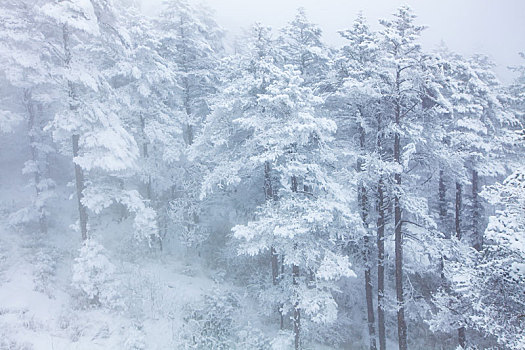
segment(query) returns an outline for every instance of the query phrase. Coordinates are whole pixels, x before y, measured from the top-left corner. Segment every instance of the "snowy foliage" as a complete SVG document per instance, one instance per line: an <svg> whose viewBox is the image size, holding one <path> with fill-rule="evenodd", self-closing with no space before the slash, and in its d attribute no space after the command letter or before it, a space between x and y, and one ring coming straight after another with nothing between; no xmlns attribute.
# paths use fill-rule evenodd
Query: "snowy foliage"
<svg viewBox="0 0 525 350"><path fill-rule="evenodd" d="M72 286L80 292L81 297L85 298L89 305L99 306L100 305L111 308L116 308L120 306L120 300L118 283L115 279L115 267L109 260L103 247L98 243L92 239L85 241L79 252L79 256L75 260L73 268Z"/></svg>
<svg viewBox="0 0 525 350"><path fill-rule="evenodd" d="M507 87L498 80L493 63L483 55L464 57L442 47L431 53L419 42L424 29L408 6L402 6L376 28L360 13L340 35L343 43L339 48L325 44L321 27L313 23L302 8L281 28L272 29L258 22L232 41L215 21L212 9L190 0L164 0L150 17L143 13L140 0L2 0L0 12L0 348L187 349L331 349L352 347L386 350L397 340L400 348L523 349L525 320L525 169L523 165L525 109L525 67L512 67L518 78Z"/></svg>

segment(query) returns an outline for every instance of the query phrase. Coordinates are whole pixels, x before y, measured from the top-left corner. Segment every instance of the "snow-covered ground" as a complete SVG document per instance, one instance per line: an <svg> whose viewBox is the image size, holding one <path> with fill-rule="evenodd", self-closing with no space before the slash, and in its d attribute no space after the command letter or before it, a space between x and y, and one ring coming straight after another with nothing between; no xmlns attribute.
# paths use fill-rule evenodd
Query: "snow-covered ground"
<svg viewBox="0 0 525 350"><path fill-rule="evenodd" d="M24 176L12 176L13 173L21 173L23 163L13 150L20 144L9 134L0 140L2 162L3 166L0 170L0 189L2 193L2 201L0 205L0 349L55 349L161 349L174 348L180 341L187 306L199 302L203 296L218 287L214 280L206 276L199 266L189 266L175 256L165 255L161 257L145 258L140 261L129 261L136 255L130 254L128 258L124 255L110 257L116 268L116 277L124 306L114 309L87 307L78 302L74 289L71 285L73 263L80 246L80 236L69 227L75 220L76 209L74 201L69 199L70 188L58 193L58 206L52 209L53 219L47 236L40 236L30 227L15 227L9 224L10 214L25 206L31 191Z"/></svg>
<svg viewBox="0 0 525 350"><path fill-rule="evenodd" d="M275 320L269 322L263 311L244 286L233 286L212 267L207 266L201 259L180 249L163 251L138 246L131 241L121 241L128 226L109 221L106 227L97 227L98 237L109 249L104 250L115 269L113 281L117 294L114 307L87 304L72 284L73 268L81 246L80 234L71 228L78 215L73 189L66 185L72 174L52 173L57 182L56 195L53 206L49 208L49 229L47 235L40 234L37 227L10 224L10 219L14 213L30 204L33 188L28 185L28 176L22 175L21 170L29 151L23 147L26 140L17 139L12 133L0 137L0 161L4 166L0 168L0 190L2 194L0 205L0 350L143 349L205 349L226 331L234 341L227 342L228 348L245 349L290 349L293 345L289 333L279 334ZM207 334L206 322L215 322L212 334ZM221 330L219 324L230 328ZM319 344L316 349L327 349Z"/></svg>
<svg viewBox="0 0 525 350"><path fill-rule="evenodd" d="M197 302L205 295L217 288L223 288L196 268L184 264L169 256L153 261L132 262L123 260L116 262L118 282L125 306L119 309L87 308L77 302L71 283L71 267L75 249L67 244L60 245L58 239L51 244L42 238L10 228L3 219L0 224L0 349L168 349L180 342L185 323L183 319L187 306Z"/></svg>

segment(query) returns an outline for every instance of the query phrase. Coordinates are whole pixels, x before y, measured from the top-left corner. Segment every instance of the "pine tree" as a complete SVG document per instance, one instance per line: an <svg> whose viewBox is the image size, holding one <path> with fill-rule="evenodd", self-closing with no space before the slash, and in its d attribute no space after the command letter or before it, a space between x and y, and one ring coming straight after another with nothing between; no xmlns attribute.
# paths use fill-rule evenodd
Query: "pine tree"
<svg viewBox="0 0 525 350"><path fill-rule="evenodd" d="M359 155L357 161L357 170L361 173L359 178L358 199L361 216L366 233L363 238L363 257L368 324L370 343L370 349L376 349L375 320L375 313L373 305L372 266L372 254L375 249L371 239L370 218L373 218L370 202L375 197L374 190L380 181L374 173L378 164L377 154L378 124L377 116L381 113L379 109L379 93L378 88L380 84L377 67L379 55L377 39L368 26L364 17L361 13L356 19L351 29L339 33L348 41L338 54L335 64L338 73L343 79L339 94L341 101L332 101L343 115L354 115L351 124L357 124L357 132L359 136ZM378 324L380 344L380 349L385 349L386 343L383 303L384 288L378 288ZM381 266L379 274L380 285L384 286L384 271ZM356 132L345 128L344 132L351 135ZM382 247L383 238L380 234L378 245ZM347 138L340 134L338 139L343 140ZM340 124L348 124L343 119ZM349 139L351 147L355 147ZM384 255L383 249L379 254ZM378 262L382 264L382 259Z"/></svg>
<svg viewBox="0 0 525 350"><path fill-rule="evenodd" d="M381 33L383 46L386 54L385 63L388 74L385 81L387 87L383 97L391 107L391 129L394 137L393 150L393 159L395 167L393 186L395 245L395 274L397 305L397 315L399 350L407 350L407 327L405 317L405 311L403 255L403 223L402 212L410 213L410 208L406 207L402 209L402 200L406 204L410 202L406 199L405 191L402 186L402 176L410 159L410 155L414 153L416 149L415 141L419 136L418 112L422 105L420 88L422 76L421 63L422 55L420 46L417 41L424 27L414 25L415 16L409 8L405 6L398 9L391 21L384 20L380 21L384 28ZM402 138L409 142L402 146Z"/></svg>
<svg viewBox="0 0 525 350"><path fill-rule="evenodd" d="M197 159L212 168L211 172L205 177L204 188L204 193L208 193L217 184L231 185L240 182L240 173L245 173L241 168L248 165L253 167L250 173L242 175L249 177L263 174L263 182L262 191L265 201L271 202L277 199L276 192L274 171L269 160L262 165L252 165L250 158L257 154L249 152L239 159L238 153L243 141L239 134L239 125L235 122L235 118L240 115L246 116L257 115L259 108L258 94L265 92L269 85L276 77L278 70L275 65L279 60L271 35L271 29L255 23L243 41L238 42L239 55L224 59L219 70L224 90L214 100L211 113L204 124L203 131L197 138L193 151L197 155ZM272 247L270 251L270 260L273 286L277 289L282 273L282 259ZM279 304L277 308L280 316L280 327L284 329L284 317L282 308Z"/></svg>
<svg viewBox="0 0 525 350"><path fill-rule="evenodd" d="M327 71L330 58L328 54L329 50L322 41L322 30L315 24L311 23L308 19L304 8L299 8L295 17L288 25L281 30L281 35L279 39L279 49L282 53L282 58L285 64L289 64L294 66L300 71L306 85L318 85L324 78L324 73Z"/></svg>
<svg viewBox="0 0 525 350"><path fill-rule="evenodd" d="M27 136L30 152L30 158L24 165L23 173L31 176L30 185L35 189L35 197L30 207L24 208L12 214L10 220L12 224L28 223L34 221L38 222L39 232L43 234L47 233L47 203L53 196L54 183L48 176L48 167L47 158L53 151L53 146L48 134L42 131L48 121L50 105L54 96L47 92L55 88L53 77L48 74L46 65L49 60L48 46L44 43L45 39L37 24L39 19L36 4L24 1L8 1L3 3L1 8L2 16L0 23L2 34L2 47L0 55L0 60L6 81L15 92L15 103L5 103L9 109L2 112L3 119L0 126L5 130L9 131L16 120L23 119L27 127Z"/></svg>
<svg viewBox="0 0 525 350"><path fill-rule="evenodd" d="M312 321L323 323L336 320L336 305L330 293L334 286L332 281L353 274L347 259L334 243L349 229L351 222L358 220L354 212L349 212L343 190L328 176L327 169L330 159L329 148L330 134L336 130L333 121L315 116L312 103L319 101L307 87L301 87L302 79L291 68L285 68L277 80L268 87L265 93L259 95L259 113L251 118L241 118L237 121L251 133L245 144L246 149L258 149L262 151L252 157L252 161L261 164L269 161L279 176L277 201L263 204L257 210L256 219L247 224L234 227L234 236L242 241L241 252L252 255L259 254L273 247L283 258L283 268L291 270L291 277L283 276L283 283L290 288L283 290L285 303L284 308L292 312L296 349L301 347L301 327L304 317L309 317Z"/></svg>
<svg viewBox="0 0 525 350"><path fill-rule="evenodd" d="M443 78L442 95L447 101L448 106L441 117L440 133L435 133L440 140L433 148L441 150L440 162L450 178L456 179L455 203L454 236L458 240L459 248L454 242L444 262L444 289L435 296L440 310L437 319L450 319L433 328L447 327L451 324L458 325L458 339L460 347L467 348L466 330L469 323L468 319L461 316L469 306L469 297L461 297L462 292L456 292L448 286L454 283L455 276L451 275L448 265L455 266L468 261L473 264L478 259L468 251L469 245L483 251L483 214L481 204L479 174L487 177L496 176L505 173L505 163L511 158L512 139L511 130L517 122L506 106L507 98L491 70L491 66L486 60L479 57L468 60L443 50L440 54ZM470 203L465 201L464 187L470 183L472 191ZM446 235L447 225L443 225L446 238L452 235ZM467 217L472 217L472 224L467 221ZM442 316L447 312L453 315ZM448 299L449 306L445 306Z"/></svg>
<svg viewBox="0 0 525 350"><path fill-rule="evenodd" d="M162 240L167 236L171 195L174 180L181 175L177 165L185 150L179 112L171 107L172 91L177 85L177 74L172 68L174 58L161 56L159 50L162 31L156 26L153 20L144 17L136 6L131 5L124 12L122 20L127 28L132 28L129 32L130 42L128 52L119 62L115 71L116 76L112 79L119 105L126 109L122 119L125 127L133 136L138 145L141 158L136 176L141 184L141 193L157 214L157 226L159 230L157 237L161 250L163 246Z"/></svg>
<svg viewBox="0 0 525 350"><path fill-rule="evenodd" d="M67 96L62 110L57 112L50 126L55 140L63 144L68 139L72 141L73 160L75 168L76 187L79 212L79 227L83 241L88 239L88 210L96 214L116 202L122 204L135 214L135 236L140 239L149 239L155 232L154 213L144 205L141 198L135 190L129 190L124 187L121 179L133 174L139 150L134 139L127 131L118 115L122 110L116 99L114 89L110 82L113 77L113 69L119 60L118 56L113 56L111 61L101 54L101 48L115 52L121 52L129 43L124 39L126 34L119 29L116 11L109 2L99 1L88 2L71 0L58 3L47 3L42 6L42 12L48 20L46 24L50 39L56 51L56 65L52 69L58 72Z"/></svg>
<svg viewBox="0 0 525 350"><path fill-rule="evenodd" d="M218 79L216 71L218 67L220 57L223 55L222 30L217 24L208 8L186 0L164 1L165 9L157 20L159 37L158 54L169 63L168 67L175 78L164 102L172 112L182 133L185 146L181 154L180 160L175 166L178 173L173 177L180 179L172 184L172 195L168 197L170 202L168 210L170 218L165 220L173 220L177 223L173 228L179 232L184 244L199 248L206 239L208 233L204 226L198 224L203 218L205 209L199 203L199 187L204 172L199 163L191 163L186 160L205 119L210 112L210 101L217 90Z"/></svg>

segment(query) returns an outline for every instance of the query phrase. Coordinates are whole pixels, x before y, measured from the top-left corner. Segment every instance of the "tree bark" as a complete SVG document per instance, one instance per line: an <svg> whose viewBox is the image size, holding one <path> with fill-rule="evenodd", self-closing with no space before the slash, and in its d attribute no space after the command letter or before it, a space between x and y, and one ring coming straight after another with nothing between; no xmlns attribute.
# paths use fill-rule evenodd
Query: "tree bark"
<svg viewBox="0 0 525 350"><path fill-rule="evenodd" d="M284 276L285 271L284 260L284 255L281 255L281 261L280 266L281 264L280 275L281 277ZM280 329L283 330L284 330L284 316L281 308L279 311L280 313L281 318L280 319ZM281 303L281 307L282 309L282 304Z"/></svg>
<svg viewBox="0 0 525 350"><path fill-rule="evenodd" d="M461 241L462 237L462 230L461 228L462 220L461 216L462 212L462 185L458 182L456 182L456 190L455 213L455 228L456 238ZM465 348L466 340L465 328L461 326L458 330L458 339L459 345L463 348Z"/></svg>
<svg viewBox="0 0 525 350"><path fill-rule="evenodd" d="M42 177L38 156L38 151L36 145L37 140L36 139L37 128L35 127L36 117L32 98L30 90L24 90L24 100L28 115L28 132L31 155L31 159L33 162L35 167L34 174L34 183L37 201L41 195L42 190L41 189L40 184ZM44 204L42 202L42 207L36 208L38 209L39 223L39 230L41 234L47 234L47 221Z"/></svg>
<svg viewBox="0 0 525 350"><path fill-rule="evenodd" d="M396 282L397 312L398 330L399 350L407 350L407 331L404 314L404 302L403 279L403 243L401 219L401 208L399 195L396 193L394 197L395 235L395 278ZM395 182L399 187L401 184L401 174L395 174ZM399 154L399 135L395 136L397 146L395 146Z"/></svg>
<svg viewBox="0 0 525 350"><path fill-rule="evenodd" d="M378 184L378 208L377 231L378 261L378 326L379 346L380 350L386 350L386 332L385 323L384 302L385 278L384 255L384 242L385 220L384 197L384 187L383 180L381 177Z"/></svg>
<svg viewBox="0 0 525 350"><path fill-rule="evenodd" d="M367 305L368 328L369 332L370 350L377 350L376 340L375 329L375 321L373 299L373 293L371 273L371 268L369 259L365 259L368 265L365 268L365 289ZM369 240L366 236L365 246L369 244ZM365 254L369 255L370 251Z"/></svg>
<svg viewBox="0 0 525 350"><path fill-rule="evenodd" d="M460 327L458 330L458 335L459 345L464 349L466 349L466 332L465 327Z"/></svg>
<svg viewBox="0 0 525 350"><path fill-rule="evenodd" d="M461 222L462 206L462 185L458 182L456 182L456 190L455 211L455 228L456 238L459 240L463 239L462 238Z"/></svg>
<svg viewBox="0 0 525 350"><path fill-rule="evenodd" d="M300 337L300 323L301 318L299 306L299 302L297 299L294 303L293 321L294 337L294 344L295 350L299 350L301 348ZM299 274L299 266L294 264L292 267L293 284L297 289Z"/></svg>
<svg viewBox="0 0 525 350"><path fill-rule="evenodd" d="M73 159L75 170L76 189L79 214L79 223L81 235L83 241L87 240L88 236L87 229L87 224L88 218L87 209L82 202L83 197L84 199L85 182L83 170L75 161L75 158L79 156L79 144L80 134L73 134L72 137ZM63 27L63 41L65 58L64 59L65 67L70 69L72 56L69 44L69 35L70 35L68 26L65 24ZM78 108L73 82L69 79L68 81L69 107L70 111L75 112Z"/></svg>
<svg viewBox="0 0 525 350"><path fill-rule="evenodd" d="M385 217L384 186L383 177L380 176L377 187L377 209L378 213L377 222L377 239L378 261L377 273L378 281L377 287L378 291L377 297L378 301L377 309L378 313L378 330L379 346L380 350L386 350L386 333L384 308L385 274L384 260L385 252L384 247ZM381 160L382 158L382 128L381 115L378 115L377 120L378 127L377 144L377 151Z"/></svg>
<svg viewBox="0 0 525 350"><path fill-rule="evenodd" d="M265 199L267 202L275 199L272 181L271 174L271 167L270 163L266 160L264 168L264 187ZM277 252L273 245L270 249L271 259L272 280L273 286L277 286L281 277L279 271L279 257ZM284 316L282 312L282 304L278 304L278 312L280 320L280 328L283 329L284 325Z"/></svg>
<svg viewBox="0 0 525 350"><path fill-rule="evenodd" d="M483 234L479 228L481 219L481 205L479 199L479 178L477 170L473 170L472 173L472 231L474 243L473 247L478 251L481 251L483 247Z"/></svg>
<svg viewBox="0 0 525 350"><path fill-rule="evenodd" d="M442 231L444 232L446 238L450 238L450 234L448 229L447 220L448 208L447 204L446 195L447 190L445 182L444 170L440 168L439 177L438 202L439 210L439 214Z"/></svg>
<svg viewBox="0 0 525 350"><path fill-rule="evenodd" d="M396 286L397 308L398 340L399 350L407 350L407 330L404 313L403 267L403 248L402 225L401 218L400 189L402 181L400 172L394 173L394 179L397 187L394 194L394 214L395 236L395 276ZM396 131L394 137L394 161L401 167L401 143L399 131ZM396 99L395 108L395 122L399 130L401 122L401 102ZM400 71L398 68L396 79L396 91L400 92Z"/></svg>
<svg viewBox="0 0 525 350"><path fill-rule="evenodd" d="M372 350L377 350L375 330L375 321L373 301L373 289L371 277L371 250L369 233L368 214L369 208L367 191L361 180L358 191L358 200L360 207L361 216L365 230L363 253L365 272L364 271L365 282L365 292L367 307L367 314L370 348ZM363 153L365 152L365 137L366 137L364 128L360 125L359 129L360 135L360 146ZM358 172L362 172L363 159L360 157L357 162L357 168Z"/></svg>
<svg viewBox="0 0 525 350"><path fill-rule="evenodd" d="M301 346L300 343L300 316L299 302L297 299L294 303L293 322L294 336L294 340L295 350L299 350ZM294 287L295 298L298 299L297 291L298 281L300 273L299 266L294 263L292 266L292 283ZM291 180L291 186L292 192L297 193L298 191L298 181L296 176L294 175ZM294 249L296 249L296 245L294 243Z"/></svg>

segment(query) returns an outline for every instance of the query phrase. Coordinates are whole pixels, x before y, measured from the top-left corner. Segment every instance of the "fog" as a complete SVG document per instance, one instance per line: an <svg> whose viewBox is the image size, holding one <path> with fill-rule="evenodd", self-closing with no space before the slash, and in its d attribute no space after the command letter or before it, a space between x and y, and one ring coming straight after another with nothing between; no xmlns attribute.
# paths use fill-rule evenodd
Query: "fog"
<svg viewBox="0 0 525 350"><path fill-rule="evenodd" d="M0 350L40 349L139 350L159 349L322 350L496 349L525 350L525 62L518 53L525 52L525 0L407 0L412 9L395 0L0 0ZM457 54L435 56L436 48L444 45ZM493 67L475 53L488 55L499 66ZM378 21L387 19L386 30Z"/></svg>
<svg viewBox="0 0 525 350"><path fill-rule="evenodd" d="M400 5L409 4L418 16L419 23L428 26L421 39L428 50L443 42L451 49L465 55L476 53L485 54L492 58L497 65L497 71L503 82L511 82L513 75L506 67L519 64L520 59L518 52L525 51L525 0L502 0L498 1L486 0L447 0L433 1L411 0L407 1L391 0L322 0L267 0L263 1L253 0L207 0L207 4L215 10L218 22L232 36L257 20L278 29L293 17L298 7L304 7L311 19L322 27L326 41L333 45L342 43L336 31L347 28L359 11L363 12L373 27L378 28L378 19L387 18ZM162 0L143 0L145 11L152 12Z"/></svg>

